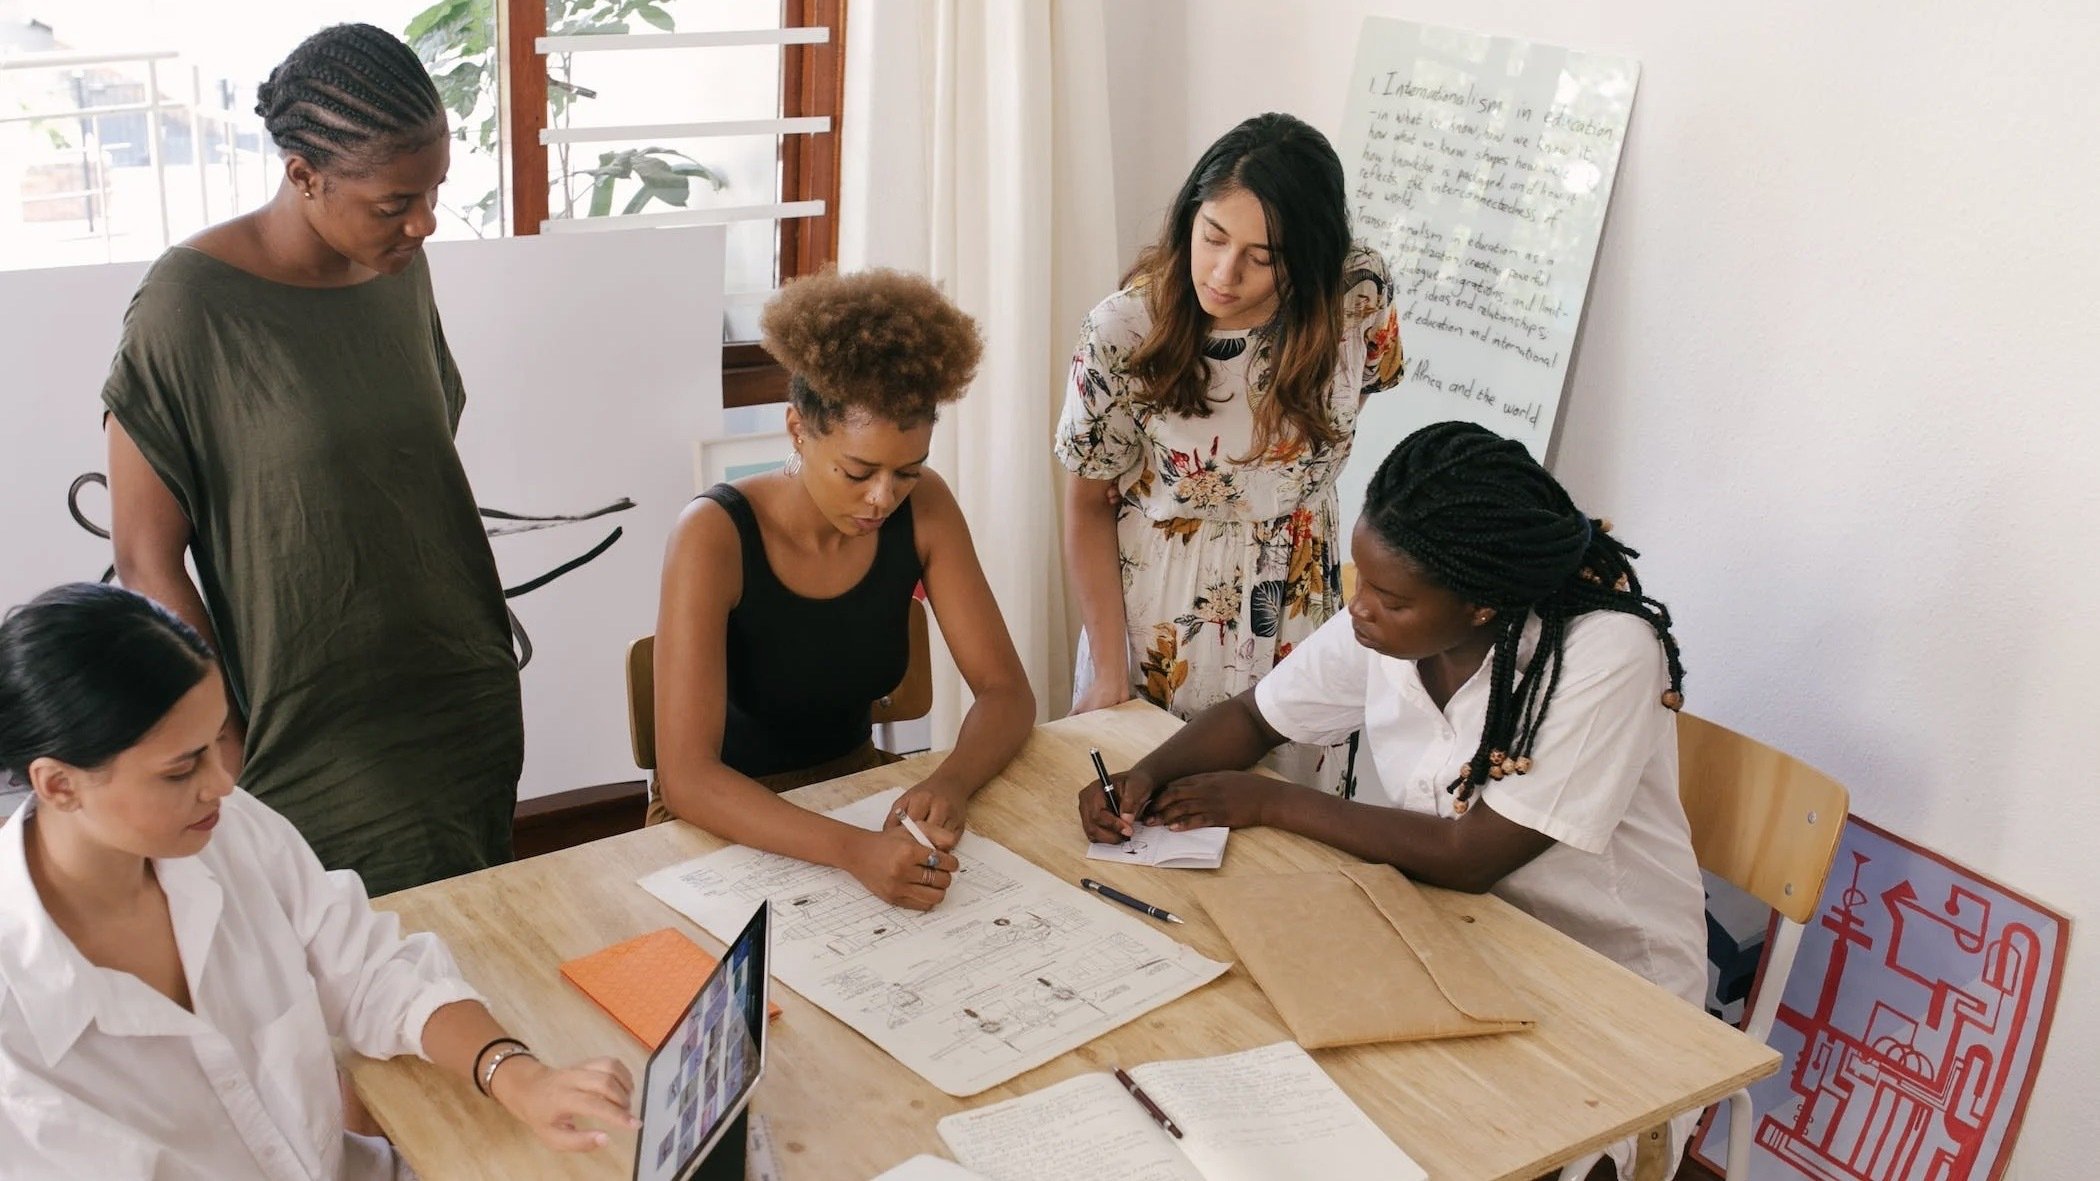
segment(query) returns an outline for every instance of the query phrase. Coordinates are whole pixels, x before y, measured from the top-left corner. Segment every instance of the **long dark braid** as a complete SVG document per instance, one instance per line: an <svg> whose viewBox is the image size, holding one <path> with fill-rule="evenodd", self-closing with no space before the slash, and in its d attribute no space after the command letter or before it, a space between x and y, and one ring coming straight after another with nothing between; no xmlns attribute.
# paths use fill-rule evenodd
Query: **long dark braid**
<svg viewBox="0 0 2100 1181"><path fill-rule="evenodd" d="M1468 602L1497 609L1489 702L1478 749L1447 789L1456 795L1460 812L1481 782L1530 771L1533 749L1561 677L1568 622L1594 610L1636 615L1652 626L1665 653L1671 683L1661 702L1674 711L1682 706L1683 669L1667 606L1644 593L1632 563L1639 553L1610 536L1610 523L1581 513L1559 483L1518 443L1471 423L1445 422L1421 429L1402 441L1376 471L1366 492L1364 518L1385 544L1415 561L1430 577ZM1518 650L1528 614L1536 614L1542 623L1535 651L1519 673Z"/></svg>
<svg viewBox="0 0 2100 1181"><path fill-rule="evenodd" d="M315 169L329 171L376 162L391 154L416 148L445 133L445 116L438 92L423 64L403 41L371 24L339 24L308 37L259 85L256 111L280 150L304 157Z"/></svg>

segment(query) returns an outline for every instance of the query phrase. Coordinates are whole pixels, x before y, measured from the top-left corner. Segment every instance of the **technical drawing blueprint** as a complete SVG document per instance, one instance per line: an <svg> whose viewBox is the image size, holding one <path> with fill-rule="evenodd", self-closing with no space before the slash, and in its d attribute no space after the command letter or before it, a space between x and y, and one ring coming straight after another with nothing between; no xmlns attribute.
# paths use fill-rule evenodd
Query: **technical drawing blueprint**
<svg viewBox="0 0 2100 1181"><path fill-rule="evenodd" d="M1751 1087L1756 1110L1750 1169L1756 1177L1808 1181L1994 1181L2002 1176L2040 1060L2062 973L2068 921L2036 902L1855 816L1849 820L1818 913L1804 936L1789 980L1758 985L1785 989L1770 1041L1787 1059L1780 1073ZM1709 1166L1725 1160L1728 1123L1710 1115L1692 1151Z"/></svg>
<svg viewBox="0 0 2100 1181"><path fill-rule="evenodd" d="M774 902L773 958L776 978L856 1030L945 1092L964 1097L997 1085L1199 987L1227 970L1145 922L1083 892L979 833L966 833L955 851L961 865L943 902L929 913L905 910L882 903L845 871L737 846L641 878L642 887L719 938L731 938L762 898ZM830 814L867 829L880 827L900 789L875 794Z"/></svg>

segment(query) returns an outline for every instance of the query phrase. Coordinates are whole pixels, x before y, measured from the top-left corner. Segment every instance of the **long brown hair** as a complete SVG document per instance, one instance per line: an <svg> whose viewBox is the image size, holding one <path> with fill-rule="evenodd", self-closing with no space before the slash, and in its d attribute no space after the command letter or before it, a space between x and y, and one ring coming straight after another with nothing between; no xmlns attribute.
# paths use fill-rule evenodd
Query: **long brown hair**
<svg viewBox="0 0 2100 1181"><path fill-rule="evenodd" d="M1236 189L1251 193L1263 206L1279 296L1276 317L1256 332L1269 334L1274 348L1268 395L1256 408L1253 448L1241 463L1293 442L1332 447L1341 437L1326 408L1342 335L1343 268L1350 242L1342 165L1325 136L1290 114L1266 113L1244 121L1215 142L1193 167L1164 219L1158 240L1143 251L1123 282L1144 291L1152 327L1126 363L1142 398L1170 412L1194 418L1210 415L1209 367L1201 348L1210 322L1197 299L1191 275L1191 238L1200 205Z"/></svg>

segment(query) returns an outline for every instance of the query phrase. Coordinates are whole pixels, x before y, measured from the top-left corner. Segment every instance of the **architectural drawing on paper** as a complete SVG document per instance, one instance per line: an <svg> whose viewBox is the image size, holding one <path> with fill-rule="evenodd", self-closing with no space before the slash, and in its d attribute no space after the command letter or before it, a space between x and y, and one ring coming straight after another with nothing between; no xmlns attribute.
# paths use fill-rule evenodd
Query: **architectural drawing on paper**
<svg viewBox="0 0 2100 1181"><path fill-rule="evenodd" d="M774 961L777 977L950 1094L971 1095L1037 1066L1213 979L1224 967L1045 871L982 835L971 833L955 849L961 866L947 895L933 911L915 912L883 905L846 872L738 846L642 878L644 888L720 937L762 900L771 899L776 917ZM871 796L831 815L866 828L879 826L898 790Z"/></svg>

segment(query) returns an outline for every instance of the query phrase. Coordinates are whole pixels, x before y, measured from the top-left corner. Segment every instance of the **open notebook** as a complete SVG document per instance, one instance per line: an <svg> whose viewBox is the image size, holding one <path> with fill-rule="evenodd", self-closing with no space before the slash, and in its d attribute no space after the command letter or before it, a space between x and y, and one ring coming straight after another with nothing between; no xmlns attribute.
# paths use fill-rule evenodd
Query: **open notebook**
<svg viewBox="0 0 2100 1181"><path fill-rule="evenodd" d="M1230 829L1225 827L1207 827L1178 832L1164 826L1138 824L1131 839L1121 844L1089 843L1086 855L1091 860L1167 868L1216 869L1222 864Z"/></svg>
<svg viewBox="0 0 2100 1181"><path fill-rule="evenodd" d="M993 1181L1062 1181L1082 1177L1114 1177L1124 1181L1270 1181L1284 1177L1318 1178L1322 1181L1426 1181L1426 1174L1375 1125L1300 1046L1287 1042L1212 1058L1154 1062L1127 1071L1185 1135L1173 1139L1110 1073L1085 1074L1028 1095L946 1117L937 1124L941 1137L961 1164Z"/></svg>

